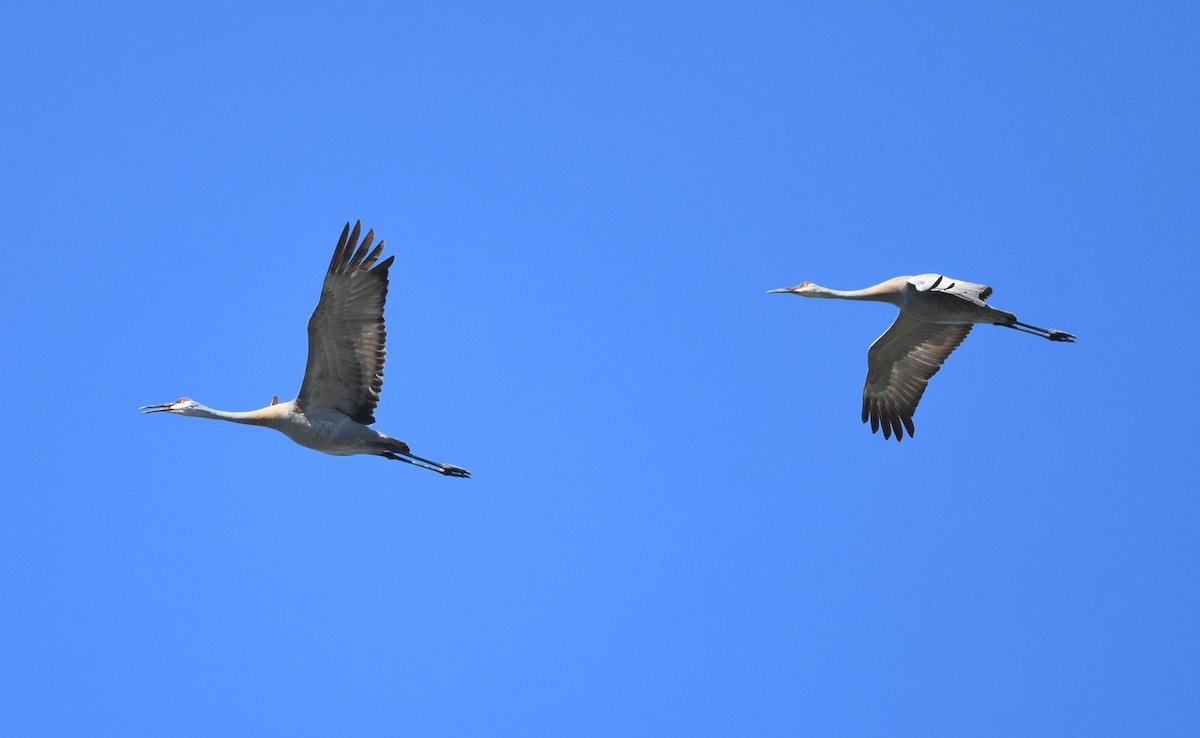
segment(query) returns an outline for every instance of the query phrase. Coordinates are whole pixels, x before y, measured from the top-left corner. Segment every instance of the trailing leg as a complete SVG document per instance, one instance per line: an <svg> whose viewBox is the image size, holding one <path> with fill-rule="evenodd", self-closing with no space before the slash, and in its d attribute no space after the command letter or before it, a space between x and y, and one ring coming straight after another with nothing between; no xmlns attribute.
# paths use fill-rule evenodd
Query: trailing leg
<svg viewBox="0 0 1200 738"><path fill-rule="evenodd" d="M1063 342L1075 342L1076 338L1074 335L1061 331L1053 329L1046 329L1034 326L1018 321L1014 320L1010 323L996 323L998 325L1045 338L1052 341Z"/></svg>
<svg viewBox="0 0 1200 738"><path fill-rule="evenodd" d="M466 469L449 464L443 464L410 454L390 450L382 451L379 455L388 459L401 461L448 476L463 478L469 478L470 474Z"/></svg>

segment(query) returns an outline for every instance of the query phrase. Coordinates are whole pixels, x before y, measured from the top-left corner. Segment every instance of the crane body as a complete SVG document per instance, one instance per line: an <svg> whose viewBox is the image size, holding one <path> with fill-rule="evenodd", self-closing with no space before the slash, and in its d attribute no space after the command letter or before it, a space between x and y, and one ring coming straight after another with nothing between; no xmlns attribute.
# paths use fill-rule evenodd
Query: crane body
<svg viewBox="0 0 1200 738"><path fill-rule="evenodd" d="M309 358L300 392L295 400L280 403L275 396L269 406L253 411L226 411L210 408L186 397L171 403L143 406L142 413L167 412L184 416L214 419L276 429L303 446L337 456L369 454L405 462L452 477L469 477L469 472L456 465L438 463L412 454L407 443L371 429L382 385L386 335L383 312L388 286L388 271L395 257L376 263L385 245L382 240L372 251L373 230L358 244L361 223L356 223L352 232L347 222L327 272L320 300L309 322Z"/></svg>
<svg viewBox="0 0 1200 738"><path fill-rule="evenodd" d="M896 277L861 290L837 290L806 282L793 287L768 291L814 298L885 302L899 308L900 313L892 326L871 345L868 354L868 374L863 393L862 421L871 423L873 433L882 429L886 440L894 433L897 441L901 441L906 430L911 438L916 433L912 417L930 379L970 332L974 324L983 323L1003 326L1058 342L1074 342L1077 337L1061 331L1041 328L1018 321L1015 314L985 304L993 289L989 286L953 279L937 273Z"/></svg>

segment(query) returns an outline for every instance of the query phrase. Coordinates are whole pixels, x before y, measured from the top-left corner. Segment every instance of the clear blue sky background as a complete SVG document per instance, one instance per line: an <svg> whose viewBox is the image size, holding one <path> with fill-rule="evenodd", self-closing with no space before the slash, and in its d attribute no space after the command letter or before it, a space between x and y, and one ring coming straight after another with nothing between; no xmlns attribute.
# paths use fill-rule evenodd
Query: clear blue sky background
<svg viewBox="0 0 1200 738"><path fill-rule="evenodd" d="M16 736L403 735L591 736L642 735L1195 735L1200 731L1194 383L1194 280L1200 239L1200 16L1194 3L450 3L407 4L8 4L0 14L5 275L3 472L0 499L0 734ZM297 392L306 356L306 322L342 223L361 217L397 255L388 307L389 359L377 426L426 456L472 469L464 482L379 459L325 457L261 429L137 412L137 406L188 396L218 408L251 409ZM867 347L894 319L893 308L765 295L805 279L844 289L929 270L994 286L992 302L1032 323L1077 333L1075 346L980 326L929 386L912 441L886 443L858 421Z"/></svg>

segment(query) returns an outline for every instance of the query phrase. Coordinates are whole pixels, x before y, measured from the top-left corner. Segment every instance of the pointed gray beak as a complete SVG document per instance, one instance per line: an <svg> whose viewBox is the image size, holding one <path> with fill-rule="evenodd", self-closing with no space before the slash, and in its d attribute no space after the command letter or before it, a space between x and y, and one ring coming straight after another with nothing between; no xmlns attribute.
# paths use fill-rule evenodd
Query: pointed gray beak
<svg viewBox="0 0 1200 738"><path fill-rule="evenodd" d="M792 293L795 288L781 288L777 289L768 290L766 294L781 293Z"/></svg>
<svg viewBox="0 0 1200 738"><path fill-rule="evenodd" d="M157 412L168 411L173 403L167 403L165 404L160 404L143 406L139 408L142 414L145 414Z"/></svg>

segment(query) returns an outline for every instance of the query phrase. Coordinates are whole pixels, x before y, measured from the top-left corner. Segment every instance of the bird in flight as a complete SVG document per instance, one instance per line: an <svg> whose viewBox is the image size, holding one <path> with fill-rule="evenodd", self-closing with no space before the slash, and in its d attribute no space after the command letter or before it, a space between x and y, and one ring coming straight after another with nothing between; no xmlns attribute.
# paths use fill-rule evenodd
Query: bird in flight
<svg viewBox="0 0 1200 738"><path fill-rule="evenodd" d="M897 441L902 441L905 429L912 438L915 430L912 417L929 381L949 355L962 343L975 323L987 323L1007 327L1058 342L1075 342L1076 336L1061 331L1041 328L1020 322L1014 314L989 306L985 302L993 290L989 286L957 280L938 274L896 277L866 289L846 291L830 289L808 282L789 288L768 290L772 293L794 294L805 297L888 302L899 308L900 312L892 326L871 345L868 354L868 373L863 393L862 422L870 421L873 434L882 427L885 440L894 433Z"/></svg>
<svg viewBox="0 0 1200 738"><path fill-rule="evenodd" d="M461 467L436 462L411 454L408 444L371 429L382 386L386 335L383 313L388 287L388 272L395 256L376 263L385 245L382 240L372 250L373 230L359 243L360 221L351 229L349 223L345 225L324 280L320 300L308 323L309 347L307 364L299 395L294 401L280 403L276 396L267 407L246 412L234 412L212 409L186 397L170 403L142 406L142 413L168 412L179 415L223 420L276 429L301 445L336 456L368 454L405 462L452 477L469 477L469 472Z"/></svg>

